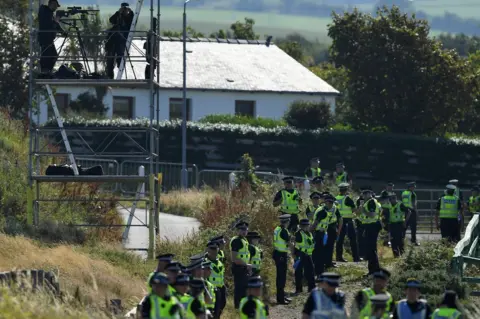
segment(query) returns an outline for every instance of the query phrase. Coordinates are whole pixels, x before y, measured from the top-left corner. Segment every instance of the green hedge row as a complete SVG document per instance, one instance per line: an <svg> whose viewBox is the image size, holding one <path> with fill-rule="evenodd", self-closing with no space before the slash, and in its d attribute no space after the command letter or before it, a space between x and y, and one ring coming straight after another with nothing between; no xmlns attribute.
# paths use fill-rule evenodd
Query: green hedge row
<svg viewBox="0 0 480 319"><path fill-rule="evenodd" d="M343 161L354 176L379 180L413 180L443 184L451 178L458 178L464 183L476 184L480 177L480 142L476 140L460 139L426 138L417 136L325 130L303 131L288 127L266 128L243 125L198 123L189 121L187 128L188 162L203 168L236 168L243 153L249 153L262 170L275 171L280 170L286 173L301 174L312 157L321 157L321 168L330 169L335 167L336 162ZM164 121L159 123L159 136L160 156L162 161L181 162L181 121ZM84 120L80 118L65 119L65 127L144 127L148 125L148 120ZM124 136L120 136L104 150L108 152L120 151L124 152L134 148L134 143ZM109 133L84 133L83 137L93 149L103 149L102 144ZM85 149L80 138L72 133L71 142L75 151ZM144 134L140 133L133 137L143 146L149 138ZM57 125L48 122L46 126Z"/></svg>

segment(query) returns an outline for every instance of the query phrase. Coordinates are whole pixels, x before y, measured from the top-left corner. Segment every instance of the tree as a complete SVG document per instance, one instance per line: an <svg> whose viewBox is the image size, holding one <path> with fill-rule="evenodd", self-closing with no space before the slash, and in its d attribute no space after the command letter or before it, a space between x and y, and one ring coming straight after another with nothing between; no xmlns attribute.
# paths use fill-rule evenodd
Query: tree
<svg viewBox="0 0 480 319"><path fill-rule="evenodd" d="M297 61L301 63L304 63L304 58L305 58L303 50L301 46L298 42L293 41L288 41L281 43L278 45L282 50L293 58Z"/></svg>
<svg viewBox="0 0 480 319"><path fill-rule="evenodd" d="M193 28L191 26L187 26L186 30L187 32L187 37L200 38L202 38L206 36L202 33L197 31ZM183 30L181 31L166 30L162 32L162 35L168 37L174 37L183 38Z"/></svg>
<svg viewBox="0 0 480 319"><path fill-rule="evenodd" d="M79 94L76 100L70 102L69 107L72 112L78 114L83 114L81 115L88 114L96 116L94 117L100 116L104 116L108 109L104 104L102 100L103 96L102 95L101 89L97 89L97 95L91 94L89 91Z"/></svg>
<svg viewBox="0 0 480 319"><path fill-rule="evenodd" d="M441 44L429 38L429 27L427 22L401 12L397 6L390 9L385 7L377 11L377 18L356 10L351 13L333 14L333 22L329 27L328 33L332 40L331 52L333 61L337 67L344 67L349 72L348 93L351 103L351 115L356 121L352 124L358 128L385 127L394 132L402 132L433 135L455 130L459 121L473 104L473 90L476 80L467 63L454 52L443 50Z"/></svg>
<svg viewBox="0 0 480 319"><path fill-rule="evenodd" d="M301 129L310 129L312 130L321 128L325 128L332 124L333 118L330 108L330 104L323 102L312 102L299 100L292 103L284 114L284 119L289 126L295 127Z"/></svg>
<svg viewBox="0 0 480 319"><path fill-rule="evenodd" d="M249 18L245 16L244 21L245 22L237 21L231 25L230 28L231 32L229 31L220 30L216 32L211 34L211 37L216 38L231 38L249 40L256 40L261 37L254 32L253 27L255 23L254 19Z"/></svg>

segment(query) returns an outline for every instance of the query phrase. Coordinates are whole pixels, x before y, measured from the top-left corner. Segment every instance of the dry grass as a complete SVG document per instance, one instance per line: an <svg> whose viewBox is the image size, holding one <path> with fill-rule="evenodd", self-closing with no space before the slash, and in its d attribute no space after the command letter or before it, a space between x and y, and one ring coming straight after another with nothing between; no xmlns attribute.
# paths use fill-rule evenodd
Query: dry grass
<svg viewBox="0 0 480 319"><path fill-rule="evenodd" d="M105 300L118 298L131 304L141 299L145 292L145 281L147 269L138 265L132 264L131 268L137 268L137 275L120 264L117 266L107 261L109 257L91 252L99 258L93 258L87 254L87 248L63 245L48 247L42 246L29 239L21 237L12 237L0 233L0 250L2 254L0 261L0 269L9 270L17 268L26 269L39 269L52 270L58 273L62 291L73 294L78 290L84 303L102 309L105 305Z"/></svg>
<svg viewBox="0 0 480 319"><path fill-rule="evenodd" d="M162 212L176 215L192 217L198 218L202 213L204 209L203 205L218 193L210 189L207 188L202 190L192 189L185 192L179 191L171 191L165 194L162 194L160 199L161 203L161 210Z"/></svg>

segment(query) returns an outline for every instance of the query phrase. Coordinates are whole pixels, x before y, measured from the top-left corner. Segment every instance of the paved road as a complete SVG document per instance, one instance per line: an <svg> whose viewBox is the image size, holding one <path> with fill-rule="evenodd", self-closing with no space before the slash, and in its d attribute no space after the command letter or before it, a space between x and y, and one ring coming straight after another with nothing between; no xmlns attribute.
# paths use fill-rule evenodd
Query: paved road
<svg viewBox="0 0 480 319"><path fill-rule="evenodd" d="M160 236L169 240L179 240L192 231L198 230L200 224L197 219L184 217L162 213L160 213ZM129 232L127 241L124 244L124 248L129 249L148 249L148 229L145 225L148 220L148 212L144 209L136 209L134 218ZM119 208L118 211L123 217L126 223L129 217L129 211L123 208ZM138 251L139 254L146 257L146 252L142 251Z"/></svg>

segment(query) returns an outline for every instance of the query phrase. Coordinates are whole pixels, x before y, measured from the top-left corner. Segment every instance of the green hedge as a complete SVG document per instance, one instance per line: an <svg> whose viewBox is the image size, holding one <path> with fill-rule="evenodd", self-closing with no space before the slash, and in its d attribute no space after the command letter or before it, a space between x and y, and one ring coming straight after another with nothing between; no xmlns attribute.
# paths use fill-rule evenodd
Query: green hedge
<svg viewBox="0 0 480 319"><path fill-rule="evenodd" d="M283 127L288 125L284 120L279 120L261 117L256 117L242 116L227 114L214 114L212 115L208 115L200 119L198 122L203 123L218 124L216 123L229 124L241 124L248 125L256 127L263 127L268 128Z"/></svg>
<svg viewBox="0 0 480 319"><path fill-rule="evenodd" d="M464 183L475 183L479 180L480 166L480 144L479 140L433 138L383 133L368 133L326 130L302 131L287 127L267 128L225 124L208 124L188 122L187 140L188 144L188 162L193 163L202 168L236 168L243 153L249 153L262 170L276 171L279 169L286 173L301 174L309 162L310 158L317 156L321 158L321 167L327 169L334 168L337 161L344 161L348 171L359 177L380 180L392 179L398 181L411 179L442 184L452 178L458 178ZM159 125L160 156L162 161L181 162L181 121L161 121ZM78 118L65 119L65 126L94 127L144 127L148 125L148 120L107 120L89 121ZM120 136L105 151L110 152L127 151L135 146L128 138ZM104 149L100 145L109 133L89 133L82 135L93 149ZM71 142L75 150L82 148L82 140L72 133ZM146 135L140 133L133 137L142 145L146 145Z"/></svg>

